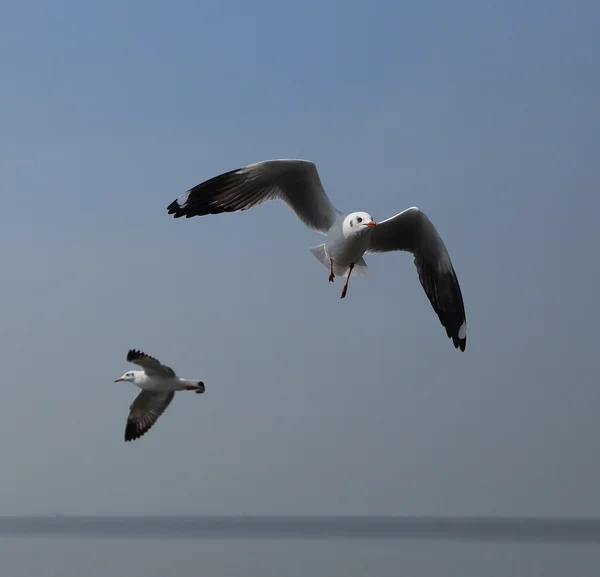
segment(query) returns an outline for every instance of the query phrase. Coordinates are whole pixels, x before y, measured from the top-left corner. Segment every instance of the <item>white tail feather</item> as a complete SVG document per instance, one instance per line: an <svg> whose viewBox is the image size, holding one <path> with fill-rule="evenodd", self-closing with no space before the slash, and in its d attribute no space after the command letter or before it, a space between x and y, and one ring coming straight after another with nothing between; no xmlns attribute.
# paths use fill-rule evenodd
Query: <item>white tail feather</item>
<svg viewBox="0 0 600 577"><path fill-rule="evenodd" d="M330 267L330 263L325 251L325 243L319 245L311 247L310 249L312 253L318 261L328 268Z"/></svg>
<svg viewBox="0 0 600 577"><path fill-rule="evenodd" d="M352 271L352 276L367 276L371 274L370 270L364 259L365 258L361 258L355 265Z"/></svg>

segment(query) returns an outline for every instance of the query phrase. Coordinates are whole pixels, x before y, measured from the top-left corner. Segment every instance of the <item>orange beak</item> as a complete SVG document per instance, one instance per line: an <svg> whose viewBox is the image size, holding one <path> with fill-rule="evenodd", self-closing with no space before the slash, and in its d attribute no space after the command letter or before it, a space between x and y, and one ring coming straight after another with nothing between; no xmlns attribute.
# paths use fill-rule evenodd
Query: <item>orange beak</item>
<svg viewBox="0 0 600 577"><path fill-rule="evenodd" d="M372 220L372 221L366 224L366 226L371 228L375 227L377 223L376 222Z"/></svg>

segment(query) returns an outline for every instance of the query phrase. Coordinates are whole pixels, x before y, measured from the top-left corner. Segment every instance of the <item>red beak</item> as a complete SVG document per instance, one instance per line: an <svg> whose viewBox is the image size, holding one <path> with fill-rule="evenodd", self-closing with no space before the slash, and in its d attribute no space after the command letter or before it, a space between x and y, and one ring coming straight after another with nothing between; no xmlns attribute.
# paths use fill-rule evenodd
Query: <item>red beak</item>
<svg viewBox="0 0 600 577"><path fill-rule="evenodd" d="M366 226L372 228L376 226L376 222L372 220L372 221L366 224Z"/></svg>

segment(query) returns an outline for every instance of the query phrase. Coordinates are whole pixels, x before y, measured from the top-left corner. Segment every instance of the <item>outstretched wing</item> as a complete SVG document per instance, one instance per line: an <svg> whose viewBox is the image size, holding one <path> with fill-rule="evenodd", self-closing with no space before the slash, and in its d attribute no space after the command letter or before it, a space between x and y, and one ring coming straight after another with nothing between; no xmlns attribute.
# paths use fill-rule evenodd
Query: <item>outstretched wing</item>
<svg viewBox="0 0 600 577"><path fill-rule="evenodd" d="M151 376L168 377L175 377L176 375L174 371L169 367L160 363L157 359L138 350L130 349L128 352L126 360L129 362L135 363L143 368L147 375Z"/></svg>
<svg viewBox="0 0 600 577"><path fill-rule="evenodd" d="M292 208L305 225L324 234L328 231L340 213L332 204L324 190L315 164L309 161L294 159L281 159L259 162L222 174L195 186L172 202L166 210L176 218L225 213L245 210L269 200L279 199Z"/></svg>
<svg viewBox="0 0 600 577"><path fill-rule="evenodd" d="M454 346L462 351L466 349L466 317L462 295L458 280L445 245L434 226L425 214L416 207L412 207L378 224L371 232L369 252L379 252L400 250L412 252L421 284L429 300L441 323L445 327L448 337L452 339Z"/></svg>
<svg viewBox="0 0 600 577"><path fill-rule="evenodd" d="M174 391L158 392L142 390L132 403L130 409L125 430L125 441L131 441L141 437L155 424L158 418L162 415L173 399L175 394Z"/></svg>

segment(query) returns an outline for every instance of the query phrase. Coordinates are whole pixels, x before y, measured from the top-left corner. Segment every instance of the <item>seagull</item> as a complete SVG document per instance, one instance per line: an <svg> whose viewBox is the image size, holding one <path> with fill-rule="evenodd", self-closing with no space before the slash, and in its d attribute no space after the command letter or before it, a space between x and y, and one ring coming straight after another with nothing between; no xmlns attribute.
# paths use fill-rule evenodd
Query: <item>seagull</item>
<svg viewBox="0 0 600 577"><path fill-rule="evenodd" d="M201 381L190 380L177 377L173 369L160 363L157 359L138 350L130 349L125 360L141 366L144 370L128 371L114 382L130 382L142 389L131 405L125 431L125 442L132 441L142 436L151 428L173 400L176 391L193 391L199 394L205 393L205 384Z"/></svg>
<svg viewBox="0 0 600 577"><path fill-rule="evenodd" d="M340 297L345 298L351 273L357 276L369 275L370 271L364 259L364 253L403 251L412 253L420 282L436 314L455 348L466 351L466 316L460 286L447 249L436 229L424 212L413 206L377 224L368 212L342 213L333 205L325 192L314 162L298 159L277 159L259 162L221 174L197 185L180 196L168 206L167 211L176 218L243 211L267 201L278 199L290 207L307 227L325 235L325 242L310 249L314 256L329 269L329 282L333 282L336 276L347 276Z"/></svg>

